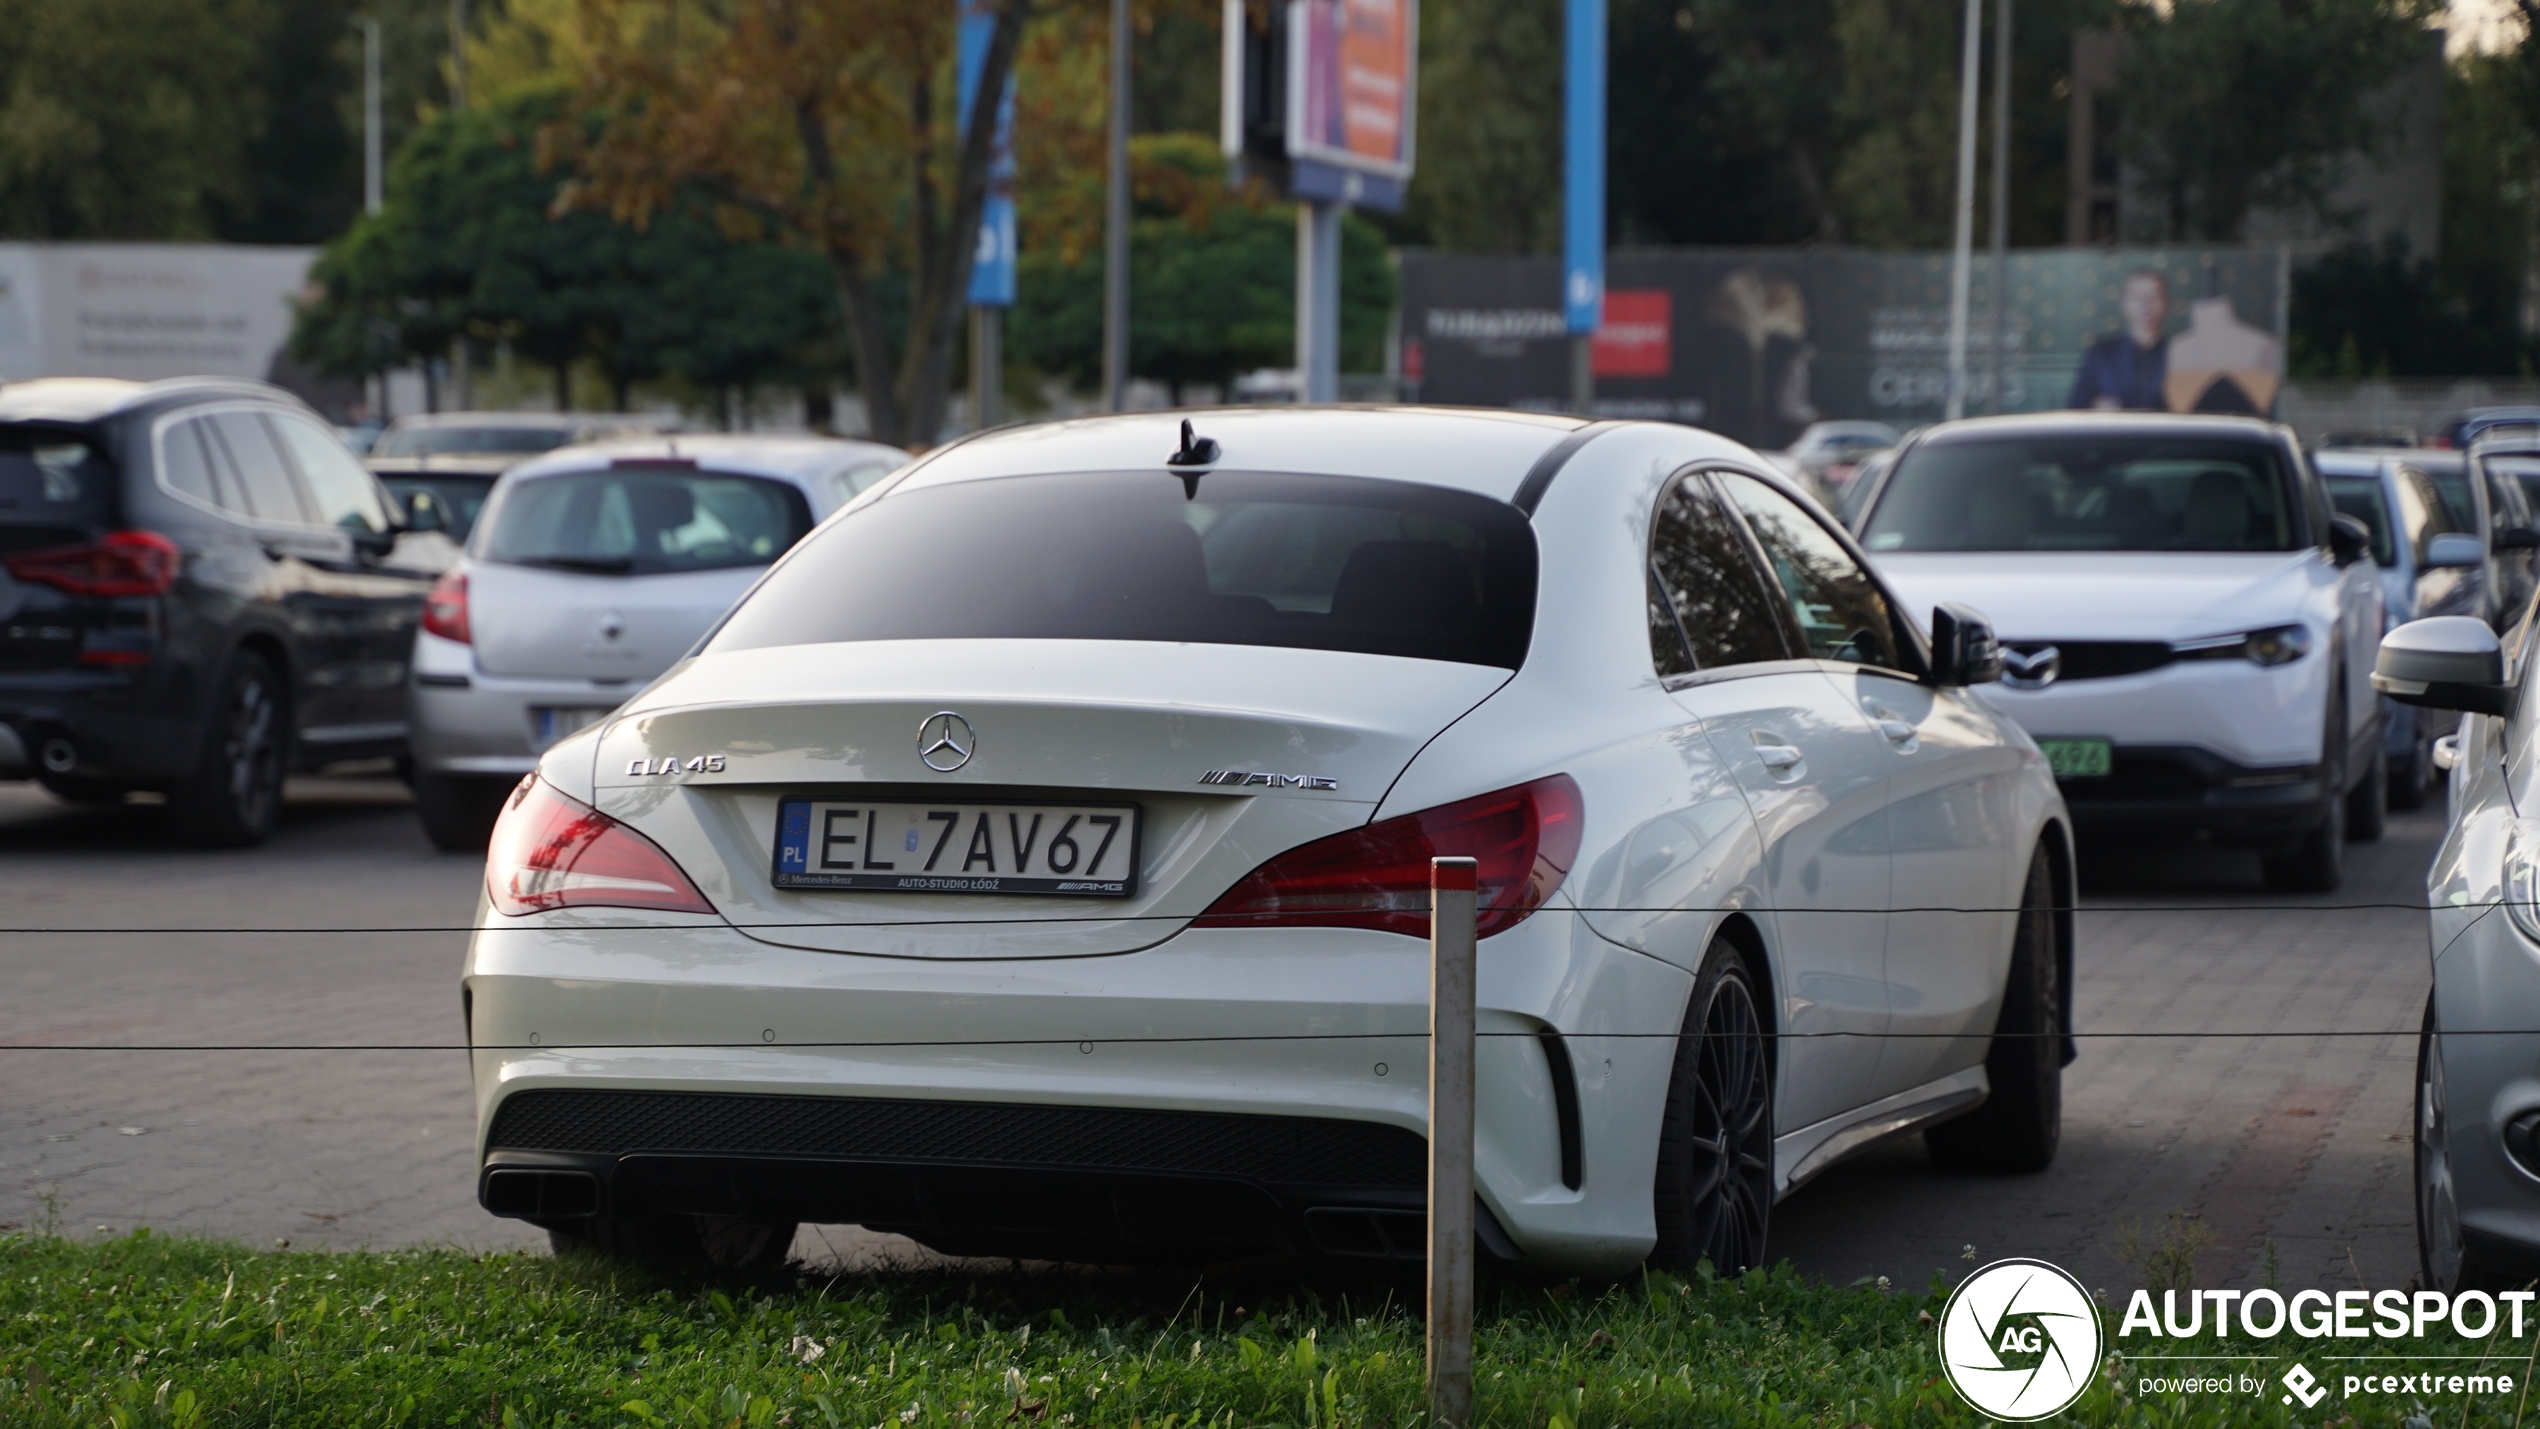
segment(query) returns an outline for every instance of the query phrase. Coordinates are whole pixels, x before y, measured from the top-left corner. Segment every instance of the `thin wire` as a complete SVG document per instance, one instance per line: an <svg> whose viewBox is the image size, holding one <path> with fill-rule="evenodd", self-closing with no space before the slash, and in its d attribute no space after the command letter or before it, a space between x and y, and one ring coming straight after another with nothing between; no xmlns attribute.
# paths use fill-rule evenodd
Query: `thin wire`
<svg viewBox="0 0 2540 1429"><path fill-rule="evenodd" d="M1429 1040L1426 1031L1399 1032L937 1039L881 1041L610 1043L416 1044L136 1044L0 1043L0 1051L102 1052L331 1051L337 1052L606 1051L631 1052L706 1050L867 1050L1071 1046L1086 1051L1098 1046ZM2394 1029L2165 1031L2135 1030L1970 1033L1834 1030L1762 1034L1774 1041L1861 1037L1888 1040L2107 1039L2209 1039L2378 1038L2409 1035L2411 1028ZM1569 1040L1680 1040L1708 1035L1700 1031L1626 1032L1569 1032ZM2533 1036L2540 1032L2506 1029L2441 1032L2445 1038L2492 1035ZM1540 1031L1476 1031L1476 1038L1540 1038Z"/></svg>
<svg viewBox="0 0 2540 1429"><path fill-rule="evenodd" d="M1277 924L1301 916L1293 913L1236 914L1119 914L870 920L811 920L774 922L650 923L284 926L244 925L172 927L79 926L57 925L0 927L0 936L142 934L245 935L312 934L335 935L503 932L721 931L814 930L841 932L908 927L937 928L1143 922L1201 923L1216 927ZM1603 914L1774 913L1891 916L1899 914L1999 914L2037 911L2082 914L2265 912L2470 912L2517 906L2540 907L2540 903L2501 899L2449 904L2370 902L2327 904L2215 904L1988 906L1924 905L1893 907L1814 907L1780 910L1750 905L1550 905L1537 910ZM1318 908L1302 917L1331 917L1359 913L1401 913L1411 909L1370 907Z"/></svg>

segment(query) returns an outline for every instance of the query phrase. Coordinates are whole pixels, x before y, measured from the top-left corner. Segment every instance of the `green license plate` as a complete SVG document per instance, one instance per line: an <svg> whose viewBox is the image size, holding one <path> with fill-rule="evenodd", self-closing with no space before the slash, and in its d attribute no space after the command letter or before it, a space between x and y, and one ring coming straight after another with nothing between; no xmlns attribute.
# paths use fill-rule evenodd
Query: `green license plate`
<svg viewBox="0 0 2540 1429"><path fill-rule="evenodd" d="M2048 761L2051 771L2059 778L2109 776L2112 772L2112 744L2106 739L2041 739L2036 742Z"/></svg>

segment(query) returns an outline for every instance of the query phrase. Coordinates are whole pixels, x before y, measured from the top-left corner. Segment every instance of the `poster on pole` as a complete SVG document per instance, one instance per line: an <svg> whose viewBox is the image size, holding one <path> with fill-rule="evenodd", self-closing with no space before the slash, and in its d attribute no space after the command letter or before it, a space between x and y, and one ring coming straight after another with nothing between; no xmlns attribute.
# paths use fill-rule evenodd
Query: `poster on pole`
<svg viewBox="0 0 2540 1429"><path fill-rule="evenodd" d="M1289 0L1286 149L1291 165L1291 189L1295 195L1398 210L1413 168L1416 101L1417 0Z"/></svg>
<svg viewBox="0 0 2540 1429"><path fill-rule="evenodd" d="M967 301L976 306L1011 307L1016 301L1017 243L1012 142L1015 84L1011 71L997 108L988 182ZM962 0L957 57L957 106L965 134L996 22L997 9L981 0Z"/></svg>

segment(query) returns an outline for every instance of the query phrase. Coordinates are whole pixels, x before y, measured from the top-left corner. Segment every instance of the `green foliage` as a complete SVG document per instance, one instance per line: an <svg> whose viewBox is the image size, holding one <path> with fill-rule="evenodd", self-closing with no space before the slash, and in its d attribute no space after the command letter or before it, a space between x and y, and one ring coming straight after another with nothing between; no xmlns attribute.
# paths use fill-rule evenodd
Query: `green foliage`
<svg viewBox="0 0 2540 1429"><path fill-rule="evenodd" d="M1293 208L1227 192L1215 140L1198 134L1145 136L1135 141L1133 167L1158 177L1139 196L1131 234L1131 371L1173 385L1200 382L1224 386L1242 369L1293 366L1296 221ZM1007 349L1020 364L1089 385L1098 379L1103 275L1099 251L1073 262L1044 249L1023 253ZM1343 221L1342 368L1360 372L1380 367L1385 325L1394 300L1394 278L1379 232L1355 215Z"/></svg>
<svg viewBox="0 0 2540 1429"><path fill-rule="evenodd" d="M1435 0L1422 8L1417 167L1410 195L1412 220L1438 245L1463 251L1538 252L1557 250L1561 242L1562 0Z"/></svg>
<svg viewBox="0 0 2540 1429"><path fill-rule="evenodd" d="M2375 93L2423 58L2431 41L2425 26L2441 9L2430 0L2178 0L2170 5L2132 4L2124 10L2130 39L2115 98L2122 118L2118 144L2164 209L2162 240L2236 241L2252 208L2267 207L2322 214L2347 153L2378 153L2392 137L2373 102Z"/></svg>
<svg viewBox="0 0 2540 1429"><path fill-rule="evenodd" d="M795 377L835 326L835 297L820 259L767 243L734 241L694 209L670 206L640 230L588 209L553 212L560 177L539 164L534 136L562 110L560 94L528 93L492 106L439 116L417 133L392 166L387 204L328 247L312 273L324 296L301 312L293 337L293 356L333 375L356 376L404 361L440 356L456 338L504 344L563 375L585 359L597 365L622 403L631 383L669 375L712 389Z"/></svg>
<svg viewBox="0 0 2540 1429"><path fill-rule="evenodd" d="M265 1426L817 1426L821 1429L942 1429L995 1423L1097 1429L1277 1426L1281 1429L1409 1429L1421 1420L1422 1328L1402 1285L1341 1292L1259 1281L1224 1292L1213 1278L886 1274L742 1286L663 1285L576 1261L444 1251L286 1255L143 1233L90 1244L21 1235L0 1239L0 1418L14 1429L261 1429ZM1938 1378L1932 1329L1946 1286L1915 1294L1803 1282L1785 1269L1730 1278L1638 1278L1599 1293L1514 1282L1484 1296L1476 1332L1477 1422L1509 1429L1619 1429L1620 1425L1987 1425ZM2205 1339L2113 1345L2106 1373L2070 1413L2073 1423L2137 1426L2293 1425L2318 1421L2271 1395L2137 1395L2140 1375L2181 1373L2176 1361L2128 1365L2125 1354L2284 1353L2285 1341L2234 1344ZM2444 1425L2509 1423L2515 1397L2358 1403L2370 1423L2428 1414ZM2462 1353L2463 1342L2441 1336L2348 1346L2414 1373L2419 1355ZM2528 1375L2527 1346L2498 1337L2483 1372Z"/></svg>
<svg viewBox="0 0 2540 1429"><path fill-rule="evenodd" d="M208 237L219 206L244 204L250 194L245 149L266 127L265 39L275 22L271 0L0 0L0 238L180 239Z"/></svg>

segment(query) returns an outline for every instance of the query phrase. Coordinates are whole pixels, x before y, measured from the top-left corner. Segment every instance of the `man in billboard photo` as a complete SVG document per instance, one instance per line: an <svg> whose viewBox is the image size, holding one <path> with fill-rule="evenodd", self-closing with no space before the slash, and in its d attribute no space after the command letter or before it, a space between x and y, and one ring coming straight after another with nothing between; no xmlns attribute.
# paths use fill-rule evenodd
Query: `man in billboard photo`
<svg viewBox="0 0 2540 1429"><path fill-rule="evenodd" d="M2125 275L2118 306L2124 330L2096 341L2087 349L2067 403L2068 407L2110 410L2166 410L2167 341L2165 330L2170 308L2170 288L2165 276L2150 268L2138 268Z"/></svg>

